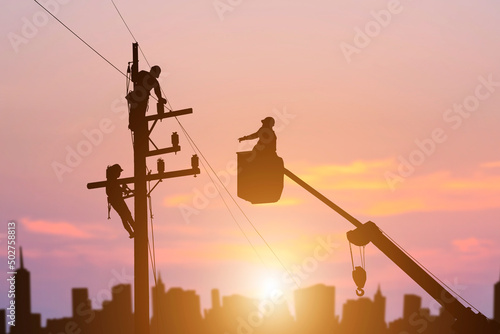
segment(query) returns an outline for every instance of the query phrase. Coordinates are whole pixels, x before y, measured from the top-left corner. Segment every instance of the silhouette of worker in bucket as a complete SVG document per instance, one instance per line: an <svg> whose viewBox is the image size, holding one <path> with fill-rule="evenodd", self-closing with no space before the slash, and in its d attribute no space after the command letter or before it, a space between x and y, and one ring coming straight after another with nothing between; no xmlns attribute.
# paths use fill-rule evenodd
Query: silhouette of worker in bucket
<svg viewBox="0 0 500 334"><path fill-rule="evenodd" d="M251 151L238 152L238 182L237 186L238 190L238 196L254 204L261 203L272 203L279 200L283 189L284 167L283 159L278 156L276 150L277 137L273 129L276 121L271 117L267 117L261 121L263 123L257 132L237 139L240 141L254 139L258 139L258 141Z"/></svg>
<svg viewBox="0 0 500 334"><path fill-rule="evenodd" d="M273 117L267 117L262 120L262 125L260 129L256 132L252 134L239 138L239 142L246 140L259 139L253 149L254 153L258 156L267 156L276 155L276 146L277 138L275 133L272 128L275 124L275 121Z"/></svg>
<svg viewBox="0 0 500 334"><path fill-rule="evenodd" d="M126 185L119 185L118 180L123 170L120 165L116 164L107 167L106 172L107 183L106 184L106 193L108 197L108 219L110 219L110 211L112 206L120 217L124 227L129 234L129 238L134 238L134 222L131 213L124 200L124 198L128 198L133 196L133 191Z"/></svg>
<svg viewBox="0 0 500 334"><path fill-rule="evenodd" d="M162 69L156 65L151 67L150 71L142 71L138 72L135 82L135 88L126 97L130 107L129 122L129 129L133 131L137 130L139 124L144 117L148 107L148 103L151 89L153 89L158 99L158 103L162 104L166 104L166 99L161 96L161 91L158 79Z"/></svg>

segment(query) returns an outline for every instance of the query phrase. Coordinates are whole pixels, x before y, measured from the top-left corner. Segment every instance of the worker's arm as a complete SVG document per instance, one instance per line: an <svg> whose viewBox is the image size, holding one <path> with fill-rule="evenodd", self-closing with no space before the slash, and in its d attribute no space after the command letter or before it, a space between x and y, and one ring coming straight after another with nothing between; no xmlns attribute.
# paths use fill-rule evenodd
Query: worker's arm
<svg viewBox="0 0 500 334"><path fill-rule="evenodd" d="M134 196L134 192L135 191L131 190L126 184L121 186L121 190L123 195L123 198L129 198Z"/></svg>
<svg viewBox="0 0 500 334"><path fill-rule="evenodd" d="M259 138L259 131L257 131L257 132L240 138L239 139L238 138L239 142L246 140L249 140Z"/></svg>
<svg viewBox="0 0 500 334"><path fill-rule="evenodd" d="M158 102L165 104L166 103L166 99L161 96L161 90L158 81L154 87L154 91L158 99Z"/></svg>

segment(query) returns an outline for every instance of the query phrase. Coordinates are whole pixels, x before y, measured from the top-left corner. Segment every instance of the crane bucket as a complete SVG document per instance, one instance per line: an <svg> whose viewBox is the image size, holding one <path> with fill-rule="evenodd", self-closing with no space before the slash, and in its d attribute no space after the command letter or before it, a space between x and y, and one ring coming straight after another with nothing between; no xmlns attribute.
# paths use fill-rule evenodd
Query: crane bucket
<svg viewBox="0 0 500 334"><path fill-rule="evenodd" d="M267 203L274 203L280 199L284 183L284 160L276 155L260 155L254 151L248 151L244 152L237 152L238 173L237 180L237 196L254 204Z"/></svg>

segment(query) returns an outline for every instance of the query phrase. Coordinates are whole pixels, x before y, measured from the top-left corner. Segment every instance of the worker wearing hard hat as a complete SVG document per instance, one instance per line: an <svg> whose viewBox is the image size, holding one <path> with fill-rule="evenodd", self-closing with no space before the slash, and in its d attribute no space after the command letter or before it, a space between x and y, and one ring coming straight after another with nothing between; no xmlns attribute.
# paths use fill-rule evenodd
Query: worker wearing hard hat
<svg viewBox="0 0 500 334"><path fill-rule="evenodd" d="M151 67L150 71L142 71L138 72L135 82L135 86L133 91L129 93L126 97L130 107L129 124L129 129L133 131L137 129L138 125L145 115L148 105L149 97L151 89L154 89L155 95L157 96L159 103L166 104L166 99L162 97L159 83L157 79L159 78L162 69L156 65Z"/></svg>
<svg viewBox="0 0 500 334"><path fill-rule="evenodd" d="M118 180L123 170L119 164L115 164L107 167L106 172L107 183L106 184L106 193L108 197L108 219L110 219L110 208L113 207L120 217L123 225L129 234L129 238L134 238L134 222L131 213L124 200L124 198L132 197L134 192L125 185L119 185Z"/></svg>
<svg viewBox="0 0 500 334"><path fill-rule="evenodd" d="M260 155L276 155L276 144L277 138L275 133L272 128L275 124L275 121L273 117L267 117L262 120L262 125L260 129L256 132L252 134L239 138L239 142L246 140L259 139L256 145L254 146L253 151Z"/></svg>

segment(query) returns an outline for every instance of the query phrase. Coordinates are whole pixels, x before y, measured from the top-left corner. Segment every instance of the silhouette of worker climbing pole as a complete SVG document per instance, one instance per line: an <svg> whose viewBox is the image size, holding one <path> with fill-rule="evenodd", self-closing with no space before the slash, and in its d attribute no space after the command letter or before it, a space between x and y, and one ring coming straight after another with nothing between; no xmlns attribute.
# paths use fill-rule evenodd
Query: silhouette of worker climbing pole
<svg viewBox="0 0 500 334"><path fill-rule="evenodd" d="M149 71L139 71L138 50L138 43L133 43L133 58L131 70L131 78L134 89L127 96L129 107L129 128L133 133L134 163L134 177L119 178L122 169L118 164L107 168L115 168L107 176L107 180L87 184L87 189L106 188L110 204L119 214L130 238L134 238L134 294L135 334L149 334L149 286L148 231L147 202L152 190L164 179L199 174L199 163L196 154L191 159L191 168L177 171L165 172L163 159L158 159L158 173L147 172L146 158L180 151L179 140L177 133L172 134L172 147L159 149L151 139L150 135L158 121L166 118L184 115L192 113L192 109L164 112L164 106L166 99L161 96L161 91L158 81L161 71L160 67L155 65ZM150 93L153 88L157 98L157 114L146 116ZM130 211L124 202L124 198L129 197L133 192L135 221L131 217ZM151 181L158 181L149 192L147 184ZM134 183L134 190L129 189L125 185ZM151 151L149 145L150 141L156 149Z"/></svg>

